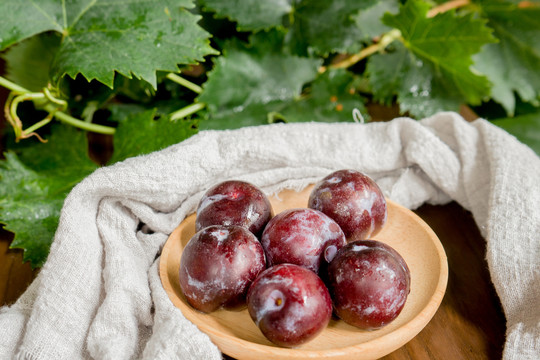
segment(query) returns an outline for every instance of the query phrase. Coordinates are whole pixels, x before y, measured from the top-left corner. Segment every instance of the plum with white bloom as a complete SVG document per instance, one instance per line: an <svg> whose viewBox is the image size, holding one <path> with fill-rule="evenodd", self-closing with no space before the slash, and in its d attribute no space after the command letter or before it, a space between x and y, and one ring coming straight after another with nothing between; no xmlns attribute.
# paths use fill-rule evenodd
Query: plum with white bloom
<svg viewBox="0 0 540 360"><path fill-rule="evenodd" d="M197 310L207 313L214 311L222 307L232 309L245 305L245 298L249 287L255 279L266 267L264 251L259 241L251 232L240 226L224 226L217 225L207 227L195 234L190 240L182 252L179 272L180 286L188 303Z"/></svg>
<svg viewBox="0 0 540 360"><path fill-rule="evenodd" d="M276 265L282 263L291 263L303 266L317 273L322 266L323 270L333 258L339 249L346 244L345 235L337 223L321 212L306 208L297 208L283 211L270 220L262 235L261 241L267 257L268 266Z"/></svg>
<svg viewBox="0 0 540 360"><path fill-rule="evenodd" d="M250 287L247 297L248 310L251 317L266 338L277 345L285 347L296 347L315 338L329 323L332 313L331 299L328 290L322 280L313 272L302 266L291 264L281 264L269 268L260 274Z"/></svg>
<svg viewBox="0 0 540 360"><path fill-rule="evenodd" d="M210 225L235 225L244 227L259 237L267 223L273 215L272 205L266 195L256 186L247 182L236 180L228 180L215 185L206 191L199 202L196 214L196 232Z"/></svg>
<svg viewBox="0 0 540 360"><path fill-rule="evenodd" d="M406 302L410 289L410 271L405 261L396 250L384 243L374 240L357 240L349 243L340 250L329 266L328 273L328 286L336 314L347 323L365 330L372 330L386 326L400 314Z"/></svg>
<svg viewBox="0 0 540 360"><path fill-rule="evenodd" d="M356 170L339 170L330 174L317 183L311 193L308 202L308 207L322 212L337 222L345 234L347 241L362 240L370 238L381 230L387 219L387 205L383 193L376 183L368 176Z"/></svg>

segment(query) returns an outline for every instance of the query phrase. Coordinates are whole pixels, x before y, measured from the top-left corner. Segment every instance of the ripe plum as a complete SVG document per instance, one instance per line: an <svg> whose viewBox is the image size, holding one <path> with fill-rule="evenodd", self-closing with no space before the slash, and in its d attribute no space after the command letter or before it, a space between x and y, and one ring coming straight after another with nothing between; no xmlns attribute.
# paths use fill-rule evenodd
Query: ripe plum
<svg viewBox="0 0 540 360"><path fill-rule="evenodd" d="M316 210L304 208L286 210L278 214L270 220L263 232L261 240L267 259L268 266L276 265L282 263L291 263L304 266L318 274L320 266L325 266L332 260L339 249L347 243L342 230L337 223L323 213Z"/></svg>
<svg viewBox="0 0 540 360"><path fill-rule="evenodd" d="M337 222L345 234L347 241L362 240L369 238L379 232L386 222L387 214L386 200L377 184L368 176L358 171L352 170L339 170L330 174L317 183L311 193L308 202L308 207L321 211Z"/></svg>
<svg viewBox="0 0 540 360"><path fill-rule="evenodd" d="M181 289L189 304L196 309L206 313L216 310L221 307L234 308L245 304L245 297L249 287L255 279L266 267L264 251L261 244L255 236L245 228L238 226L231 226L213 225L205 228L194 235L187 244L182 253L179 273Z"/></svg>
<svg viewBox="0 0 540 360"><path fill-rule="evenodd" d="M404 259L391 247L381 242L374 240L361 240L351 242L341 249L329 266L328 273L328 286L336 314L347 323L362 329L369 330L381 328L395 319L403 309L410 290L410 273Z"/></svg>
<svg viewBox="0 0 540 360"><path fill-rule="evenodd" d="M268 198L259 188L252 184L237 180L230 180L219 183L208 189L201 199L198 205L196 219L196 232L210 225L236 225L244 227L259 237L267 223L273 215L272 208Z"/></svg>
<svg viewBox="0 0 540 360"><path fill-rule="evenodd" d="M328 290L322 280L313 272L304 267L292 264L281 264L267 269L259 275L250 288L247 296L248 312L266 338L277 345L287 347L295 347L313 339L327 326L332 314L332 308L331 299Z"/></svg>

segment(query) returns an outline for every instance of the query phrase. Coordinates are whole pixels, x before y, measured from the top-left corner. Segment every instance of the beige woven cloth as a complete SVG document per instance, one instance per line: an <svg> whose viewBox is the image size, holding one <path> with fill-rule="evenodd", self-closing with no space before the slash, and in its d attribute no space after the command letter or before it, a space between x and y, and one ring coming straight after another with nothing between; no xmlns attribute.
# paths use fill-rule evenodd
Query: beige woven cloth
<svg viewBox="0 0 540 360"><path fill-rule="evenodd" d="M472 212L487 242L486 256L493 282L503 305L507 320L507 336L504 352L504 359L539 359L540 349L540 160L531 150L503 131L483 120L468 123L455 113L441 113L419 122L404 117L385 123L353 124L279 124L228 131L207 131L166 149L97 170L74 188L66 200L48 260L31 286L14 305L0 309L0 359L221 359L221 354L216 347L172 305L161 285L158 273L159 253L170 232L195 208L202 193L212 184L231 178L249 181L261 187L269 194L285 188L302 188L337 169L350 168L365 172L376 180L389 198L410 208L426 203L444 203L453 199ZM141 231L141 222L154 231L150 234Z"/></svg>

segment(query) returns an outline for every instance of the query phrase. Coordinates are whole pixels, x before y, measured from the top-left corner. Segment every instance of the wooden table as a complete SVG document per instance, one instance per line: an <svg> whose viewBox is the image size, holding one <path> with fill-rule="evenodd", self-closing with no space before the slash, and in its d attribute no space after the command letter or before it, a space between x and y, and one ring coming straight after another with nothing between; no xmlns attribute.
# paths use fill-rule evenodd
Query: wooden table
<svg viewBox="0 0 540 360"><path fill-rule="evenodd" d="M454 202L443 206L424 205L415 212L428 223L440 238L448 257L449 269L448 287L441 306L430 323L412 341L383 359L390 360L399 360L412 359L416 360L431 359L456 360L461 359L501 359L505 335L505 319L497 296L492 285L485 260L485 241L481 236L470 213ZM37 274L38 270L32 270L28 264L22 262L22 251L8 248L13 236L5 230L0 230L0 305L12 304L25 290ZM397 116L396 109L371 106L370 113L375 118L385 120ZM471 118L475 116L464 109L461 113L466 117ZM1 105L6 93L0 89ZM0 127L4 120L0 116Z"/></svg>

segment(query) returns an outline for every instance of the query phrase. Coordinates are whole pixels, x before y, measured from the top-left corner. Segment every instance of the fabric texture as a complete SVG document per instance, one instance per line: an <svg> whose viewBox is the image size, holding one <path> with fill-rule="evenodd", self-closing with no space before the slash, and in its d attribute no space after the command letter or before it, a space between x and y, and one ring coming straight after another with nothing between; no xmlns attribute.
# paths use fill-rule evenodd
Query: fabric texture
<svg viewBox="0 0 540 360"><path fill-rule="evenodd" d="M168 236L183 219L195 210L199 199L208 187L227 178L252 182L269 194L288 188L301 189L335 170L349 168L363 171L375 179L389 198L409 208L415 208L424 203L441 204L454 200L470 211L487 242L486 257L493 283L502 303L507 320L507 337L503 357L507 360L539 359L540 350L540 188L540 160L534 152L503 131L483 120L468 123L455 113L441 113L421 121L399 118L387 123L348 124L278 124L227 131L205 131L183 142L157 152L98 169L74 188L66 199L49 257L33 283L14 305L0 309L0 359L221 359L220 352L169 300L161 284L158 272L160 252Z"/></svg>

